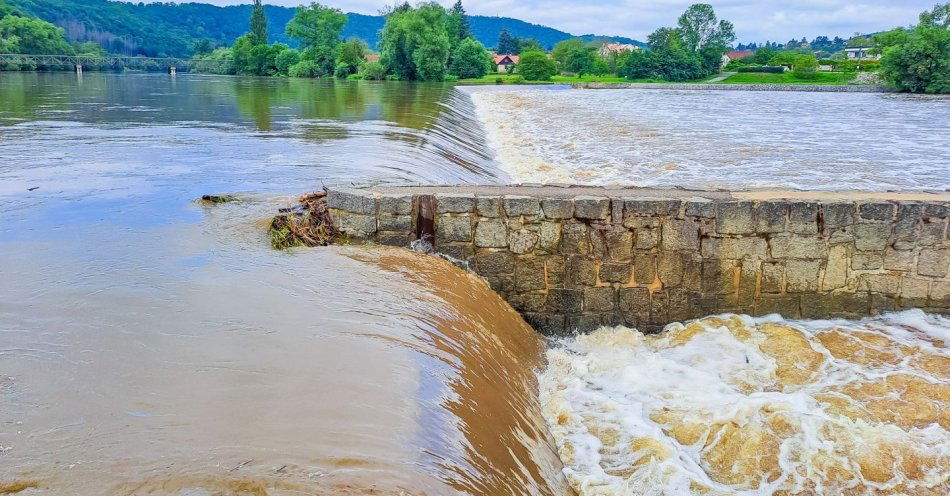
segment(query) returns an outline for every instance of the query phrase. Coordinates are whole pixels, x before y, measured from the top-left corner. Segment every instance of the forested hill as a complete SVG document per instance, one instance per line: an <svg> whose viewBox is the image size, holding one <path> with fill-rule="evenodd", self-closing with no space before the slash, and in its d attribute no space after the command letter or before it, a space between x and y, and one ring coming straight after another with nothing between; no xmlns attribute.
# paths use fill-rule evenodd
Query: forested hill
<svg viewBox="0 0 950 496"><path fill-rule="evenodd" d="M251 7L247 5L221 7L199 3L131 3L103 0L0 0L33 15L63 27L70 41L97 41L109 51L134 55L158 56L162 55L179 56L189 55L196 40L207 39L216 44L230 44L248 30ZM469 16L473 33L487 47L494 47L502 29L507 28L515 37L536 39L548 49L559 41L573 37L569 33L511 18L478 16ZM365 40L375 48L378 32L385 22L382 17L349 13L343 37L355 36ZM269 23L270 40L293 44L284 34L284 27L294 14L294 8L267 5L265 10ZM596 37L631 43L639 43L627 38L617 37ZM594 39L594 35L583 35L588 39Z"/></svg>

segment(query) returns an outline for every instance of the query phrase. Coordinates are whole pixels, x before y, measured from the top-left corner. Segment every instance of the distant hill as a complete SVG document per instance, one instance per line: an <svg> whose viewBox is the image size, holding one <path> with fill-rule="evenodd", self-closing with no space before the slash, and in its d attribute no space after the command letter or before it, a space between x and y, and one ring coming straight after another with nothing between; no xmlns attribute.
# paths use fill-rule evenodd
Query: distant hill
<svg viewBox="0 0 950 496"><path fill-rule="evenodd" d="M25 12L63 27L71 41L97 41L109 51L134 55L161 56L188 56L196 40L207 39L217 44L228 45L247 31L251 7L247 5L222 7L199 3L131 3L103 0L0 0L21 9ZM558 42L575 36L553 28L504 17L469 16L474 36L489 48L494 46L502 29L507 28L514 36L537 39L542 46L549 48ZM376 46L379 31L384 25L384 17L350 13L342 36L347 37L355 36L366 40L372 47ZM293 44L284 34L284 27L294 14L294 8L265 5L265 10L269 23L270 40ZM586 40L605 39L642 45L637 41L622 37L583 35Z"/></svg>

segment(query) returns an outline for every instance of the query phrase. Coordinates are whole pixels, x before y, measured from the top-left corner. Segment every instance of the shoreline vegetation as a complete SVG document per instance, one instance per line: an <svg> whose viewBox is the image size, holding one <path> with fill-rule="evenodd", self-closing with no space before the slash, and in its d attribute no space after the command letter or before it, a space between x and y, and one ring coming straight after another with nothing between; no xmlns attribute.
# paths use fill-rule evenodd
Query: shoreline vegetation
<svg viewBox="0 0 950 496"><path fill-rule="evenodd" d="M468 85L507 84L652 83L684 83L883 86L894 91L937 94L950 93L950 4L940 4L920 15L919 24L874 35L824 43L791 40L788 44L736 45L747 50L733 50L736 36L731 22L719 19L709 4L692 4L678 19L675 27L661 27L649 35L646 46L571 38L545 48L536 40L515 37L503 29L492 52L475 38L461 0L448 9L434 2L404 3L387 8L375 51L362 38L341 39L348 17L340 10L315 3L297 8L281 36L296 44L269 43L268 21L262 0L253 0L248 31L229 46L214 47L209 43L195 43L192 72L215 74L435 82L455 82ZM31 16L0 0L0 53L106 56L105 48L94 42L68 43L61 28ZM64 68L8 63L1 70L55 70Z"/></svg>

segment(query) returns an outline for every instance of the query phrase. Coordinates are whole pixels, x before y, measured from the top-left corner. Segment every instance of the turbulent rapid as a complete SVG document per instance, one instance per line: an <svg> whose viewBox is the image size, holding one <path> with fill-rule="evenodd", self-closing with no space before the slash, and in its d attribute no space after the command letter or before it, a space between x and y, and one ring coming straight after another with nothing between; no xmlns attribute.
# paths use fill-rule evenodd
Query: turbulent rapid
<svg viewBox="0 0 950 496"><path fill-rule="evenodd" d="M857 93L824 93L769 91L601 90L487 88L469 89L501 168L517 183L567 183L655 187L720 188L730 190L776 188L814 190L950 190L946 165L950 160L950 128L944 124L950 119L950 99Z"/></svg>
<svg viewBox="0 0 950 496"><path fill-rule="evenodd" d="M765 495L868 494L947 495L950 491L950 319L913 310L860 321L786 321L776 316L760 318L726 314L668 326L660 335L645 335L628 328L603 328L589 335L563 339L547 352L549 364L541 379L542 409L557 443L568 479L580 495Z"/></svg>

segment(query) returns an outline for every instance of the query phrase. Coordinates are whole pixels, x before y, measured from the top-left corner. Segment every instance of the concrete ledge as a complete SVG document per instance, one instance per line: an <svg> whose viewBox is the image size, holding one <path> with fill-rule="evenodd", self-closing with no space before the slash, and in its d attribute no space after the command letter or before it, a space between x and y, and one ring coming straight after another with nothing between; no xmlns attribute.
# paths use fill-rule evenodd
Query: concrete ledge
<svg viewBox="0 0 950 496"><path fill-rule="evenodd" d="M572 87L578 89L661 89L684 90L720 90L743 91L789 91L812 92L845 92L882 93L892 91L880 86L866 85L821 85L799 84L752 84L738 83L734 84L712 83L592 83L572 83Z"/></svg>
<svg viewBox="0 0 950 496"><path fill-rule="evenodd" d="M331 190L327 199L336 229L353 238L403 247L421 236L430 240L435 250L466 263L540 331L551 334L591 330L601 325L624 324L652 332L668 323L726 311L759 315L776 312L792 318L858 317L901 308L921 308L927 311L950 314L950 193L800 192L763 191L739 192L557 186L465 186L387 187Z"/></svg>

